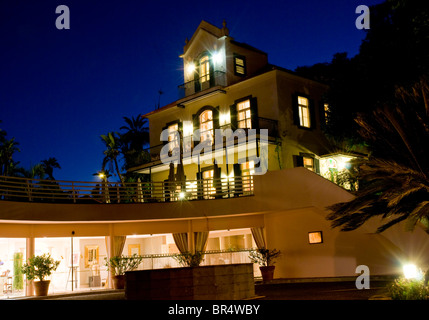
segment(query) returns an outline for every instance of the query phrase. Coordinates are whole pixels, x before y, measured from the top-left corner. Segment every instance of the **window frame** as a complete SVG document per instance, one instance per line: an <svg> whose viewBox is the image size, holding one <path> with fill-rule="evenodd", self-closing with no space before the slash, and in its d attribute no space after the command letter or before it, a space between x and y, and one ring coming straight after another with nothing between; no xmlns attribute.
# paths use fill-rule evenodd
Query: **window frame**
<svg viewBox="0 0 429 320"><path fill-rule="evenodd" d="M237 76L245 77L247 74L247 69L246 58L245 56L234 53L233 55L234 73ZM237 63L237 59L239 59L243 61L243 65L242 66L238 64ZM239 67L243 69L243 73L237 72L237 67Z"/></svg>
<svg viewBox="0 0 429 320"><path fill-rule="evenodd" d="M237 116L237 128L240 129L252 129L252 109L250 97L245 99L240 101L236 103L236 108L237 108L236 112ZM239 105L246 103L249 105L244 108L240 110ZM240 114L243 113L245 118L241 119L240 118ZM243 127L240 126L240 123L243 123L244 121L245 126ZM250 127L249 125L250 122Z"/></svg>
<svg viewBox="0 0 429 320"><path fill-rule="evenodd" d="M216 189L213 182L214 176L214 165L202 168L201 169L201 178L203 185L203 197L206 199L213 197L216 192ZM210 177L205 179L204 175L208 173L209 173Z"/></svg>
<svg viewBox="0 0 429 320"><path fill-rule="evenodd" d="M179 132L180 128L180 121L175 121L173 122L167 123L166 126L169 133L167 143L170 143L170 150L168 151L172 152L175 148L180 148L180 136L174 133L174 138L177 138L177 140L173 142L173 134L171 133L170 132L170 127L177 126L177 128L176 132ZM171 140L169 139L172 138Z"/></svg>
<svg viewBox="0 0 429 320"><path fill-rule="evenodd" d="M251 96L253 95L250 95L243 97L234 101L234 104L230 106L230 118L231 128L234 130L239 128L238 125L238 104L247 100L249 100L250 104L250 112L251 128L242 128L243 130L252 129L259 129L258 105L257 97Z"/></svg>
<svg viewBox="0 0 429 320"><path fill-rule="evenodd" d="M199 117L200 143L201 143L207 140L206 138L202 138L204 137L204 133L211 131L211 141L213 145L214 141L214 114L213 110L209 109L207 109L203 111L197 116ZM208 113L209 111L211 114L211 118L206 121L203 122L201 118L204 114ZM202 126L211 122L211 128L203 130L202 131Z"/></svg>
<svg viewBox="0 0 429 320"><path fill-rule="evenodd" d="M206 82L210 82L210 62L211 58L209 54L204 54L199 60L199 82L202 84ZM203 67L205 70L205 72L202 71Z"/></svg>
<svg viewBox="0 0 429 320"><path fill-rule="evenodd" d="M323 231L321 230L317 230L319 231L312 231L308 232L308 243L311 245L323 244L324 243L323 238ZM318 234L320 237L320 241L314 242L311 241L311 237L310 235L312 234Z"/></svg>
<svg viewBox="0 0 429 320"><path fill-rule="evenodd" d="M310 101L308 97L302 95L298 95L297 98L297 106L298 110L299 126L302 128L312 129L311 109L310 108ZM306 116L307 114L306 120L308 121L308 125L305 124L304 109L306 112ZM300 99L305 99L307 103L305 104L300 103Z"/></svg>

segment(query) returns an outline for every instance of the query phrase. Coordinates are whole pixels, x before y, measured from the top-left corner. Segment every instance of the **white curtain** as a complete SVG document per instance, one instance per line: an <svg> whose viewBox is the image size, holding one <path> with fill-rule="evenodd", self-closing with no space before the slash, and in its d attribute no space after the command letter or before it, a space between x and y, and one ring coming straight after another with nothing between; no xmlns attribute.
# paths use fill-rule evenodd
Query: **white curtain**
<svg viewBox="0 0 429 320"><path fill-rule="evenodd" d="M173 238L177 247L181 253L184 253L189 251L188 248L188 234L186 233L173 233Z"/></svg>
<svg viewBox="0 0 429 320"><path fill-rule="evenodd" d="M194 232L194 245L195 251L204 252L206 248L209 234L209 232ZM182 253L190 251L188 247L188 234L186 233L173 233L173 238L177 247L181 253Z"/></svg>
<svg viewBox="0 0 429 320"><path fill-rule="evenodd" d="M119 256L121 255L124 248L125 243L126 239L126 236L113 236L112 239L112 246L110 249L109 242L109 237L105 237L107 251L108 259L115 256Z"/></svg>
<svg viewBox="0 0 429 320"><path fill-rule="evenodd" d="M255 228L251 228L251 231L256 244L258 249L266 248L266 245L264 233L264 228L262 227L259 227Z"/></svg>
<svg viewBox="0 0 429 320"><path fill-rule="evenodd" d="M209 232L195 232L194 235L195 235L194 240L195 238L195 251L202 252L204 252L206 248L208 240Z"/></svg>
<svg viewBox="0 0 429 320"><path fill-rule="evenodd" d="M105 239L107 255L107 259L109 259L112 257L119 256L121 255L124 248L125 243L126 239L126 236L113 236L112 239L111 246L110 243L110 237L106 236ZM113 279L113 274L111 270L108 275L109 277L109 281L106 281L106 287L108 283L111 283L111 279Z"/></svg>

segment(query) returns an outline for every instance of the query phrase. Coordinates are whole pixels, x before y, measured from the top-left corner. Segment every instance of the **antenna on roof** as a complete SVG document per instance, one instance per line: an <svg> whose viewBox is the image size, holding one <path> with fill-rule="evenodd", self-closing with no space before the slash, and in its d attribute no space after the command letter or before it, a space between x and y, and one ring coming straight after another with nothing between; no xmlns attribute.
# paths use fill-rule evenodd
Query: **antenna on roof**
<svg viewBox="0 0 429 320"><path fill-rule="evenodd" d="M158 93L159 93L158 102L157 109L161 108L160 107L160 102L161 96L164 92L161 90L159 90Z"/></svg>

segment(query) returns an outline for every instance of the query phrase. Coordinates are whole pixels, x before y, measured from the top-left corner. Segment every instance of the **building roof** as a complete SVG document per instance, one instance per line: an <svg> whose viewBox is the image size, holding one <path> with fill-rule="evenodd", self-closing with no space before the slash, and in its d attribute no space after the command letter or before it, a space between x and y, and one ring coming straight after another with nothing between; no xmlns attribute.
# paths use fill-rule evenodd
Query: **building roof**
<svg viewBox="0 0 429 320"><path fill-rule="evenodd" d="M268 72L276 70L290 74L294 76L327 86L327 85L319 81L305 77L291 70L278 66L272 64L268 64L263 68L262 68L256 73L251 77L247 78L244 79L236 83L241 83ZM187 97L176 100L160 108L154 110L142 116L145 117L145 118L152 115L168 109L172 108L176 106L182 102L182 101L193 97L193 95ZM202 91L195 94L199 94L204 91ZM257 50L259 49L254 49Z"/></svg>
<svg viewBox="0 0 429 320"><path fill-rule="evenodd" d="M201 21L201 22L194 33L192 37L189 41L187 41L185 46L184 47L184 54L187 51L195 39L197 35L200 30L203 30L216 37L216 38L220 38L224 36L228 36L229 32L227 28L226 27L226 23L224 19L223 24L223 28L221 29L208 22L204 20Z"/></svg>

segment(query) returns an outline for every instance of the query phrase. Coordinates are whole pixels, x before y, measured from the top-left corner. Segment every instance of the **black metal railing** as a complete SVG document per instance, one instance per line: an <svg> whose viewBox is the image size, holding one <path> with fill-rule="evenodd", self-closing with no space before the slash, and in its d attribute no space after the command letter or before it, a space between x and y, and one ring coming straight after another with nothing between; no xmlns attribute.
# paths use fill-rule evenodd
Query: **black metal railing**
<svg viewBox="0 0 429 320"><path fill-rule="evenodd" d="M179 99L186 97L195 93L200 92L213 87L218 86L226 86L226 73L222 71L215 71L207 75L206 75L197 79L190 81L178 86L179 92Z"/></svg>
<svg viewBox="0 0 429 320"><path fill-rule="evenodd" d="M156 202L164 202L190 200L199 200L218 199L253 195L253 176L246 176L226 178L174 181L121 183L104 181L100 182L57 181L0 176L0 200L37 202L72 203L133 203Z"/></svg>

